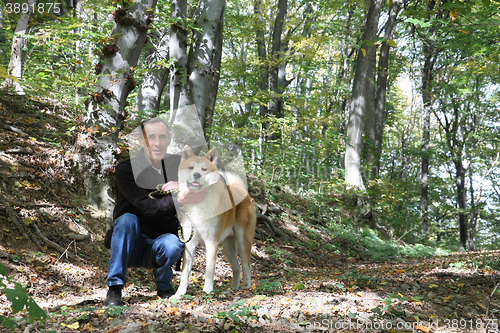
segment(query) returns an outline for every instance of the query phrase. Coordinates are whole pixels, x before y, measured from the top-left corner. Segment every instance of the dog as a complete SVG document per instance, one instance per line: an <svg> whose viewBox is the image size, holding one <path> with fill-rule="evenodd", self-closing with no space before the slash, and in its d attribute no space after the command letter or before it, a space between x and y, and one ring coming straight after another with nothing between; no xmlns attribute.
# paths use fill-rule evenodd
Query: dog
<svg viewBox="0 0 500 333"><path fill-rule="evenodd" d="M206 266L205 279L203 291L210 294L213 290L215 267L219 243L223 245L223 251L231 266L233 274L231 288L235 290L251 288L250 258L256 225L256 212L254 206L243 182L236 174L226 173L223 179L216 166L217 162L217 153L215 149L211 149L205 156L196 156L189 146L185 146L182 151L181 159L178 176L179 186L179 197L188 197L188 203L182 203L181 212L179 217L184 237L191 234L192 238L185 245L180 283L176 294L171 297L177 299L186 293L189 282L189 278L194 259L195 249L202 242L206 247ZM238 261L238 254L241 261L241 269ZM193 196L194 200L189 200L189 196ZM243 276L240 284L241 271Z"/></svg>

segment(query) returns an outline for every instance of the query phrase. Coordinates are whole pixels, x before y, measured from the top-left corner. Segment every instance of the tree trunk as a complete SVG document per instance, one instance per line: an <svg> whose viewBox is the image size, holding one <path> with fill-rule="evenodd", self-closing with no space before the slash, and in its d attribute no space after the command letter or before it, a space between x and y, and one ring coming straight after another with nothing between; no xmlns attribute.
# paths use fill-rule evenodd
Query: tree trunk
<svg viewBox="0 0 500 333"><path fill-rule="evenodd" d="M141 51L145 42L152 14L157 0L138 0L118 8L113 12L114 22L111 35L116 37L110 40L109 44L102 47L101 61L96 67L96 71L100 72L97 86L94 93L87 103L87 111L82 120L84 128L77 139L75 161L83 171L83 176L89 202L107 218L111 219L114 202L112 195L112 179L111 175L114 170L115 156L119 131L125 118L125 109L127 97L135 85L132 68L136 66Z"/></svg>
<svg viewBox="0 0 500 333"><path fill-rule="evenodd" d="M474 175L473 168L469 168L469 179L470 187L469 191L470 195L470 207L469 230L469 251L475 251L475 233L478 221L480 217L480 203L479 199L476 203L474 184ZM472 158L469 159L472 160Z"/></svg>
<svg viewBox="0 0 500 333"><path fill-rule="evenodd" d="M434 67L439 51L432 46L432 44L424 40L422 51L424 59L424 64L422 70L422 86L421 86L423 105L422 133L421 152L420 194L420 225L422 237L426 240L429 228L429 196L428 192L429 186L429 172L430 150L430 124L431 110L433 102L432 95L431 86L434 79ZM427 9L431 13L434 9L436 4L433 0L428 2Z"/></svg>
<svg viewBox="0 0 500 333"><path fill-rule="evenodd" d="M422 128L421 159L420 186L420 225L422 236L425 239L427 235L429 227L429 196L428 192L429 186L429 155L430 133L430 122L429 99L426 103L426 98L424 98L424 103Z"/></svg>
<svg viewBox="0 0 500 333"><path fill-rule="evenodd" d="M284 89L284 69L282 65L282 52L283 54L282 45L283 26L287 12L287 0L278 0L278 7L273 30L272 35L271 55L270 64L271 62L269 80L271 95L271 101L269 105L269 113L277 117L283 117L282 108L283 108L281 95Z"/></svg>
<svg viewBox="0 0 500 333"><path fill-rule="evenodd" d="M189 57L189 82L191 86L191 100L196 106L203 129L206 130L209 126L215 106L215 102L220 74L221 57L222 47L222 37L223 19L225 4L225 0L206 0L199 3L200 11L198 15L199 19L196 25L196 29L194 33L194 40Z"/></svg>
<svg viewBox="0 0 500 333"><path fill-rule="evenodd" d="M262 13L262 6L263 8L262 0L255 0L254 5L254 13L256 17L256 22L257 26L256 31L256 37L257 53L260 64L260 78L258 87L261 98L265 98L268 93L268 80L269 76L267 62L267 55L265 39L265 24ZM264 120L268 113L268 107L262 101L259 105L259 116L261 119L259 139L259 154L258 163L261 164L264 155L263 146L265 139L265 125Z"/></svg>
<svg viewBox="0 0 500 333"><path fill-rule="evenodd" d="M465 177L465 170L462 159L458 159L454 161L456 172L456 178L457 198L458 218L459 230L460 242L463 249L465 252L467 249L467 245L468 233L466 213L466 200Z"/></svg>
<svg viewBox="0 0 500 333"><path fill-rule="evenodd" d="M179 108L195 104L202 127L206 131L213 113L218 87L222 47L222 37L223 17L225 5L225 0L206 0L198 2L196 17L196 28L193 33L193 41L188 54L187 49L187 29L179 22L186 22L187 12L187 2L184 0L172 1L172 17L177 23L173 25L170 40L170 54L174 69L171 73L170 88L170 101L171 119L175 118L175 111Z"/></svg>
<svg viewBox="0 0 500 333"><path fill-rule="evenodd" d="M185 79L187 75L187 29L184 25L187 17L187 0L173 0L171 4L171 13L174 24L172 24L169 44L170 58L172 65L172 69L170 73L170 113L171 120L175 120L175 112L180 106L189 105L187 86Z"/></svg>
<svg viewBox="0 0 500 333"><path fill-rule="evenodd" d="M423 50L425 59L422 74L422 88L423 110L422 128L421 155L420 189L420 225L422 236L425 239L428 233L429 225L429 197L428 193L429 183L430 131L430 118L432 103L431 90L430 86L433 79L433 72L436 59L435 51L429 46L424 44Z"/></svg>
<svg viewBox="0 0 500 333"><path fill-rule="evenodd" d="M376 147L375 143L376 139L375 127L376 119L375 111L376 101L376 54L372 55L368 55L368 51L366 56L370 56L371 65L367 69L367 80L364 91L365 107L363 118L363 127L362 138L364 139L361 144L362 148L361 159L363 165L361 168L363 176L370 180L371 178L371 171L375 163L375 151ZM376 48L374 45L372 48Z"/></svg>
<svg viewBox="0 0 500 333"><path fill-rule="evenodd" d="M366 153L372 156L368 159L371 160L371 171L370 173L371 179L375 179L379 177L380 167L380 161L382 150L382 145L383 131L385 120L385 105L387 88L389 60L389 52L391 47L387 41L392 39L393 32L400 7L400 0L393 0L390 7L389 18L385 27L384 40L382 43L380 51L378 69L377 84L375 98L375 104L373 116L373 130L369 132L373 134L373 136L369 138L373 144L374 149Z"/></svg>
<svg viewBox="0 0 500 333"><path fill-rule="evenodd" d="M210 89L208 97L206 114L206 118L204 122L205 126L205 129L211 128L216 101L219 85L221 71L222 53L223 44L222 35L223 28L224 22L224 7L221 12L220 23L217 28L216 34L216 38L214 47L215 53L213 60L214 70L213 74L211 78ZM207 141L211 140L207 136Z"/></svg>
<svg viewBox="0 0 500 333"><path fill-rule="evenodd" d="M365 30L363 35L363 39L372 43L371 45L364 43L357 56L355 74L353 84L349 118L347 132L347 137L345 157L345 179L347 186L353 188L364 191L365 187L363 181L361 169L361 157L362 135L364 116L369 106L368 101L374 99L374 84L373 80L375 52L375 48L374 44L382 5L382 0L371 0L365 24Z"/></svg>
<svg viewBox="0 0 500 333"><path fill-rule="evenodd" d="M161 105L161 98L166 85L169 80L169 70L166 64L168 63L169 57L169 45L170 33L160 32L161 36L158 40L158 44L154 46L155 48L152 53L147 59L148 64L148 69L144 77L136 96L135 105L140 115L145 119L154 117L157 115Z"/></svg>
<svg viewBox="0 0 500 333"><path fill-rule="evenodd" d="M22 77L23 67L23 50L25 46L25 40L24 36L28 27L29 20L33 11L29 10L26 12L21 12L21 15L18 21L12 43L11 51L10 60L8 67L8 74L14 78L8 78L6 81L7 85L13 86L16 93L20 95L24 95L24 91L20 83ZM37 2L36 0L28 0L28 8L34 8Z"/></svg>

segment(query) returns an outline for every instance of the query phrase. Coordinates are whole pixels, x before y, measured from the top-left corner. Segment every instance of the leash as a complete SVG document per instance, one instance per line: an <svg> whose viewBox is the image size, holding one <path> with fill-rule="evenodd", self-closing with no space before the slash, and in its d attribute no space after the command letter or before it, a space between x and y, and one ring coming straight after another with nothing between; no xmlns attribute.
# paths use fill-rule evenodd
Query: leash
<svg viewBox="0 0 500 333"><path fill-rule="evenodd" d="M194 234L194 226L193 221L191 217L188 213L181 211L179 212L183 214L190 220L191 224L191 232L189 237L187 240L183 239L184 235L183 236L183 231L180 222L178 227L179 239L182 243L188 243L193 238ZM164 185L162 184L158 184L155 191L150 192L148 195L151 199L156 199L160 196L164 196L170 194L177 193L180 191L178 190L172 190L164 191L160 188Z"/></svg>
<svg viewBox="0 0 500 333"><path fill-rule="evenodd" d="M178 229L179 235L179 240L183 243L188 243L193 238L194 234L194 226L193 221L191 217L188 213L180 211L183 214L190 220L191 224L191 230L189 238L186 240L183 239L183 230L180 224L179 222L179 225Z"/></svg>
<svg viewBox="0 0 500 333"><path fill-rule="evenodd" d="M160 188L164 185L162 184L158 184L155 191L150 192L148 195L151 199L157 199L158 197L179 192L179 190L172 190L164 191Z"/></svg>

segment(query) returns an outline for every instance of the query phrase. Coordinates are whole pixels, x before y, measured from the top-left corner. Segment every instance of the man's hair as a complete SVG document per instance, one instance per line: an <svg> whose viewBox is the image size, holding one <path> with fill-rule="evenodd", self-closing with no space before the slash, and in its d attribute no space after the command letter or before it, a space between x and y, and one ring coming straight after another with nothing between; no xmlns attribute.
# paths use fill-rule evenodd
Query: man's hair
<svg viewBox="0 0 500 333"><path fill-rule="evenodd" d="M168 123L163 119L159 117L153 117L155 118L148 119L141 122L141 128L144 133L144 126L148 124L161 123L165 125L169 134L170 134L170 129Z"/></svg>

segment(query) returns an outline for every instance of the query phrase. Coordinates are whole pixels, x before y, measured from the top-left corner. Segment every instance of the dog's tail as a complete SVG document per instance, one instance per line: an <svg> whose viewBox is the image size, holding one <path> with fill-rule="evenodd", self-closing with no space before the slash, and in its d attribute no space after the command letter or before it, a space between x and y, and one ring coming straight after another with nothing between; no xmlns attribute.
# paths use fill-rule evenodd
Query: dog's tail
<svg viewBox="0 0 500 333"><path fill-rule="evenodd" d="M223 175L227 185L231 185L240 186L245 188L245 190L247 190L247 186L245 182L243 180L238 174L231 172L224 172Z"/></svg>
<svg viewBox="0 0 500 333"><path fill-rule="evenodd" d="M228 187L233 200L233 205L237 205L245 199L248 195L248 190L246 184L240 176L235 173L227 172L222 176L225 178L226 184Z"/></svg>

